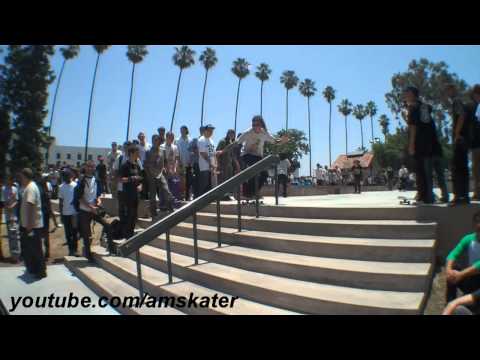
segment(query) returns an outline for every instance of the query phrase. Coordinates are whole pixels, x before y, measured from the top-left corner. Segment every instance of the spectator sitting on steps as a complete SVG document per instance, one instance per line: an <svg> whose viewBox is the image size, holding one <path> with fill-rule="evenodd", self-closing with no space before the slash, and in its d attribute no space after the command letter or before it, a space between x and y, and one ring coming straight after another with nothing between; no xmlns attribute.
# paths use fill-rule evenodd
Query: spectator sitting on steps
<svg viewBox="0 0 480 360"><path fill-rule="evenodd" d="M446 299L448 303L456 299L457 295L457 289L460 288L464 294L469 294L479 289L480 289L480 212L477 212L473 218L474 232L465 236L455 248L447 257L447 267L446 271L447 279L447 288ZM459 263L459 258L464 254L468 255L468 266L462 268Z"/></svg>
<svg viewBox="0 0 480 360"><path fill-rule="evenodd" d="M447 305L442 315L471 315L478 314L478 309L480 306L480 289L472 293L456 299L449 303Z"/></svg>

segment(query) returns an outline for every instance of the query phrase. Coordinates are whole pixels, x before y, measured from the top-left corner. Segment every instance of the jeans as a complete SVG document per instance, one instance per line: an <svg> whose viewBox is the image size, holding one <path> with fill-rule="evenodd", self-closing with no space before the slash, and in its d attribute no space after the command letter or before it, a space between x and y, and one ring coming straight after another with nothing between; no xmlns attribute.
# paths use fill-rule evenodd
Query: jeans
<svg viewBox="0 0 480 360"><path fill-rule="evenodd" d="M282 185L283 189L283 197L287 197L287 189L288 179L287 175L283 174L279 174L278 177L278 182L279 186Z"/></svg>
<svg viewBox="0 0 480 360"><path fill-rule="evenodd" d="M199 192L198 196L201 196L211 190L211 171L201 171L199 177L199 182L198 186Z"/></svg>
<svg viewBox="0 0 480 360"><path fill-rule="evenodd" d="M449 303L457 298L457 290L459 289L465 294L469 294L479 289L480 289L480 275L475 275L470 277L469 277L456 284L452 284L447 281L446 301Z"/></svg>
<svg viewBox="0 0 480 360"><path fill-rule="evenodd" d="M33 234L28 234L25 228L21 227L20 230L22 251L23 257L27 272L34 275L42 275L46 274L46 265L42 247L41 237L40 233L41 229L33 229Z"/></svg>
<svg viewBox="0 0 480 360"><path fill-rule="evenodd" d="M197 163L196 162L193 166L193 186L194 198L196 198L200 196L200 190L199 192L200 186L199 188L200 182L200 173L199 164Z"/></svg>
<svg viewBox="0 0 480 360"><path fill-rule="evenodd" d="M123 235L128 239L132 237L133 237L135 228L136 222L138 218L138 198L136 199L127 199L126 203L127 205L126 219L125 219Z"/></svg>
<svg viewBox="0 0 480 360"><path fill-rule="evenodd" d="M248 181L245 187L245 191L244 195L247 197L251 197L255 196L255 192L256 182L258 178L258 186L257 191L260 192L268 177L268 171L262 171L259 176L254 177ZM262 157L249 154L246 154L241 157L244 163L247 168L253 165L262 159Z"/></svg>
<svg viewBox="0 0 480 360"><path fill-rule="evenodd" d="M446 182L445 177L445 170L442 157L426 157L421 160L423 165L424 171L424 188L422 200L426 203L434 203L433 186L433 171L435 171L436 176L438 184L441 190L443 200L448 201L449 196Z"/></svg>
<svg viewBox="0 0 480 360"><path fill-rule="evenodd" d="M354 189L355 193L361 193L361 176L354 176Z"/></svg>
<svg viewBox="0 0 480 360"><path fill-rule="evenodd" d="M453 191L456 199L465 198L469 198L469 180L468 157L468 149L465 145L461 143L456 143L454 149L453 162L452 167L453 187Z"/></svg>
<svg viewBox="0 0 480 360"><path fill-rule="evenodd" d="M474 194L476 197L480 196L480 148L476 148L472 149L472 172L474 183Z"/></svg>
<svg viewBox="0 0 480 360"><path fill-rule="evenodd" d="M173 201L173 197L168 188L167 182L164 176L162 174L159 178L154 178L150 176L148 177L149 191L149 199L150 211L152 218L157 216L157 199L156 201L157 196L165 202L165 198L170 207Z"/></svg>
<svg viewBox="0 0 480 360"><path fill-rule="evenodd" d="M77 215L62 215L62 221L64 228L65 236L69 251L69 255L72 255L77 252L78 246L78 238L77 219Z"/></svg>
<svg viewBox="0 0 480 360"><path fill-rule="evenodd" d="M118 191L118 197L117 201L118 207L118 214L120 222L123 224L125 223L126 215L126 210L127 212L126 206L124 192L122 191Z"/></svg>
<svg viewBox="0 0 480 360"><path fill-rule="evenodd" d="M17 258L20 256L19 237L19 228L18 224L16 220L10 219L7 218L7 230L10 254L12 258Z"/></svg>
<svg viewBox="0 0 480 360"><path fill-rule="evenodd" d="M78 214L78 225L80 235L83 239L84 248L85 256L88 260L92 259L91 250L90 248L92 241L91 223L93 220L101 224L105 228L109 228L109 224L100 216L91 212L87 212L82 210L80 210Z"/></svg>

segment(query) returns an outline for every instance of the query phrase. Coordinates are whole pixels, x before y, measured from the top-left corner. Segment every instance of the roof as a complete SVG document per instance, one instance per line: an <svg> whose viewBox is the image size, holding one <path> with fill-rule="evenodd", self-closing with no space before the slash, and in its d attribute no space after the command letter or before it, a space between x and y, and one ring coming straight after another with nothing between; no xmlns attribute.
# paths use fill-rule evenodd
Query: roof
<svg viewBox="0 0 480 360"><path fill-rule="evenodd" d="M360 152L359 154L353 153L346 155L340 155L332 165L332 168L339 167L337 168L343 169L345 168L350 169L353 165L355 160L359 160L362 168L369 168L373 166L373 160L374 156L373 153L367 152L362 155Z"/></svg>

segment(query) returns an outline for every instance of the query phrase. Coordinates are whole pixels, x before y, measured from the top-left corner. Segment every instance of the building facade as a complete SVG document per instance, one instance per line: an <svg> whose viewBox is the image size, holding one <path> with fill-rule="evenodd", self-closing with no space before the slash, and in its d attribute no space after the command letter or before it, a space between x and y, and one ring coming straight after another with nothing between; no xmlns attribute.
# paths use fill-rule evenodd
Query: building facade
<svg viewBox="0 0 480 360"><path fill-rule="evenodd" d="M48 161L48 165L58 165L56 166L67 165L77 167L81 166L85 161L90 160L97 162L98 156L106 157L110 150L109 148L103 148L89 147L88 152L87 159L84 159L85 148L78 146L66 146L53 144L50 148Z"/></svg>

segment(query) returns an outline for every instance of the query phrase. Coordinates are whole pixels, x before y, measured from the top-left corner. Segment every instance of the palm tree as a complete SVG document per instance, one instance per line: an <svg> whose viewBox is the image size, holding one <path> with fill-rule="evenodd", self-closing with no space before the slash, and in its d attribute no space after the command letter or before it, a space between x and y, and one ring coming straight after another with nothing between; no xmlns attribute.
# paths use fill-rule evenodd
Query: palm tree
<svg viewBox="0 0 480 360"><path fill-rule="evenodd" d="M373 118L377 113L378 110L376 105L373 101L369 101L366 105L365 110L366 115L369 116L370 116L371 124L371 134L372 138L371 140L373 145L374 141L374 139Z"/></svg>
<svg viewBox="0 0 480 360"><path fill-rule="evenodd" d="M255 76L261 81L260 102L260 115L263 116L263 90L264 82L269 80L272 71L269 66L268 64L262 63L257 67L257 73L256 71Z"/></svg>
<svg viewBox="0 0 480 360"><path fill-rule="evenodd" d="M250 74L250 68L249 70L250 64L243 58L239 58L233 62L233 66L231 70L232 71L234 75L238 77L238 84L236 102L235 114L234 127L235 133L237 130L237 121L238 111L239 97L240 91L241 81L245 78Z"/></svg>
<svg viewBox="0 0 480 360"><path fill-rule="evenodd" d="M285 85L286 91L286 130L288 133L288 127L289 113L288 109L289 101L289 91L297 86L299 79L296 75L294 71L289 70L284 72L283 73L280 79L281 83Z"/></svg>
<svg viewBox="0 0 480 360"><path fill-rule="evenodd" d="M134 82L135 70L137 64L143 61L143 60L148 53L147 46L145 45L128 45L127 51L126 55L130 62L132 62L132 67L131 84L128 115L127 127L126 138L127 142L129 138L130 126L131 114L132 98L134 86Z"/></svg>
<svg viewBox="0 0 480 360"><path fill-rule="evenodd" d="M309 163L310 177L312 177L312 157L311 134L311 128L310 105L310 98L315 95L315 94L317 90L315 87L315 82L310 79L305 79L304 81L300 83L299 88L300 93L307 98L308 114L308 120L309 148L309 156L310 154Z"/></svg>
<svg viewBox="0 0 480 360"><path fill-rule="evenodd" d="M179 75L177 83L177 87L175 100L170 129L170 131L173 131L173 128L176 110L178 98L179 90L181 82L181 77L184 70L194 65L195 63L195 51L191 49L188 46L184 45L179 48L175 46L175 53L172 59L175 65L179 67Z"/></svg>
<svg viewBox="0 0 480 360"><path fill-rule="evenodd" d="M353 114L357 120L358 119L360 121L361 131L361 137L362 145L361 149L364 150L365 150L364 144L363 133L363 124L362 122L365 117L366 117L366 113L365 109L363 105L356 105L353 109Z"/></svg>
<svg viewBox="0 0 480 360"><path fill-rule="evenodd" d="M345 144L346 148L345 155L349 154L348 153L348 129L347 120L348 116L352 113L352 104L348 99L343 99L338 107L338 111L345 117L345 138L346 142Z"/></svg>
<svg viewBox="0 0 480 360"><path fill-rule="evenodd" d="M202 100L201 115L201 126L203 126L204 121L204 106L206 90L207 83L209 71L212 68L216 65L218 61L215 50L207 47L200 56L199 59L203 64L205 69L205 78L204 83Z"/></svg>
<svg viewBox="0 0 480 360"><path fill-rule="evenodd" d="M389 133L389 131L390 119L384 114L379 117L379 123L382 129L382 132L384 136L385 142L386 144L386 137Z"/></svg>
<svg viewBox="0 0 480 360"><path fill-rule="evenodd" d="M51 114L50 118L50 122L48 130L48 135L50 138L55 109L56 101L63 74L65 67L67 61L72 59L78 56L80 51L80 45L70 45L60 49L64 59L62 65L57 83L56 89L54 95Z"/></svg>
<svg viewBox="0 0 480 360"><path fill-rule="evenodd" d="M67 61L77 57L80 51L80 45L70 45L60 49L61 52L64 59L62 65L56 87L54 95L50 119L48 130L48 137L51 138L51 132L52 128L57 97L65 67ZM49 147L47 147L46 156L46 162L48 165L49 151Z"/></svg>
<svg viewBox="0 0 480 360"><path fill-rule="evenodd" d="M335 98L335 94L336 92L331 86L327 86L323 91L323 95L325 99L329 104L329 152L329 156L330 168L332 163L331 154L331 128L332 108L332 102Z"/></svg>
<svg viewBox="0 0 480 360"><path fill-rule="evenodd" d="M97 54L97 58L94 73L90 97L88 117L87 121L86 138L85 147L84 160L87 161L89 134L91 115L92 105L93 101L93 97L95 86L97 73L100 57L111 45L93 45L94 49L95 50Z"/></svg>

